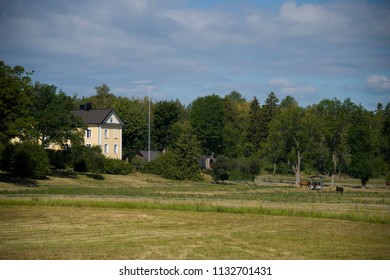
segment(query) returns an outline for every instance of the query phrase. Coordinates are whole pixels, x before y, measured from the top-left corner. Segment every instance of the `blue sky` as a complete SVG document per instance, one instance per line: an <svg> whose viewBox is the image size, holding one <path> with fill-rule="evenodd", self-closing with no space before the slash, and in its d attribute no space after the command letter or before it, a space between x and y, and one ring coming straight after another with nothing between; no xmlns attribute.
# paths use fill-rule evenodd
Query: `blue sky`
<svg viewBox="0 0 390 280"><path fill-rule="evenodd" d="M198 97L214 93L223 96L234 90L238 91L249 101L256 95L262 104L271 90L281 99L290 94L303 106L316 103L326 98L350 99L373 111L379 102L385 104L390 101L390 5L387 1L349 0L275 1L235 0L223 1L167 0L163 1L151 0L85 0L53 1L3 0L0 4L0 59L9 65L23 65L28 71L34 70L33 80L56 85L70 95L89 96L95 94L95 87L104 83L108 85L115 95L142 98L151 88L153 100L180 100L186 105Z"/></svg>

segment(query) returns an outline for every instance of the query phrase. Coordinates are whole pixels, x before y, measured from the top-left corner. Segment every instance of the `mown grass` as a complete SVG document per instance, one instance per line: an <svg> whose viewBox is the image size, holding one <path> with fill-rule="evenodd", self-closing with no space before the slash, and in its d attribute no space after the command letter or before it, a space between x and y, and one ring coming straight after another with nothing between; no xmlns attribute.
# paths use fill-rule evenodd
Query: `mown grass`
<svg viewBox="0 0 390 280"><path fill-rule="evenodd" d="M234 214L270 215L275 216L284 216L329 219L344 220L362 222L386 224L390 224L390 213L384 213L379 216L376 212L373 216L366 212L351 212L347 213L327 212L316 211L308 209L304 210L286 209L276 209L266 208L262 206L258 207L237 207L218 205L214 205L202 203L186 203L188 204L170 202L130 201L103 201L91 200L69 199L40 199L33 196L31 200L24 200L6 199L0 200L0 206L31 206L72 207L114 208L115 209L136 209L186 211L193 212L225 213Z"/></svg>
<svg viewBox="0 0 390 280"><path fill-rule="evenodd" d="M2 205L0 207L0 259L386 259L390 259L389 225L338 220L301 217L208 212L184 211L153 209L112 208L61 206L44 206L37 203L34 207L19 205Z"/></svg>
<svg viewBox="0 0 390 280"><path fill-rule="evenodd" d="M365 190L359 190L350 188L346 188L343 194L338 193L334 190L327 188L323 191L312 191L305 189L296 189L295 187L287 186L260 185L256 186L251 184L241 183L225 185L214 184L210 182L177 182L167 180L154 176L139 174L128 176L119 176L105 175L104 180L96 180L88 174L83 174L71 173L67 176L62 176L52 177L48 180L37 181L35 186L31 187L15 184L11 188L9 183L2 185L7 187L0 188L0 195L4 195L8 196L39 195L94 196L107 197L140 197L158 199L170 199L195 200L199 199L208 200L230 200L280 202L289 203L327 203L338 204L342 203L357 204L367 204L390 205L390 190L377 188Z"/></svg>
<svg viewBox="0 0 390 280"><path fill-rule="evenodd" d="M215 184L209 181L201 182L176 182L149 175L135 174L128 176L105 175L99 179L91 174L63 172L44 180L33 181L10 178L0 174L0 258L5 259L390 259L390 189L371 187L365 190L346 187L343 195L329 188L322 191L316 191L279 184L266 184L256 185L244 183Z"/></svg>

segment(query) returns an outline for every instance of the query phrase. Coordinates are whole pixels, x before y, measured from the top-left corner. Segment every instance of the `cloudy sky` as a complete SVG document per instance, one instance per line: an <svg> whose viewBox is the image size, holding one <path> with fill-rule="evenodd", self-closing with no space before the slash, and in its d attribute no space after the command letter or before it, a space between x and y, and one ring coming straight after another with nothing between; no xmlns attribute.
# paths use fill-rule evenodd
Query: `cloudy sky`
<svg viewBox="0 0 390 280"><path fill-rule="evenodd" d="M316 103L325 98L351 99L374 111L378 102L385 104L390 101L390 1L358 0L312 0L302 1L276 0L272 1L234 0L163 0L70 0L64 1L34 0L1 0L0 5L0 59L10 66L21 65L28 71L34 70L33 80L56 85L70 95L89 96L95 93L94 87L106 83L115 95L134 97L144 97L150 88L153 100L173 100L177 98L186 105L198 97L215 93L223 96L234 90L238 91L250 101L256 95L262 104L269 92L273 91L281 99L290 94L303 106Z"/></svg>

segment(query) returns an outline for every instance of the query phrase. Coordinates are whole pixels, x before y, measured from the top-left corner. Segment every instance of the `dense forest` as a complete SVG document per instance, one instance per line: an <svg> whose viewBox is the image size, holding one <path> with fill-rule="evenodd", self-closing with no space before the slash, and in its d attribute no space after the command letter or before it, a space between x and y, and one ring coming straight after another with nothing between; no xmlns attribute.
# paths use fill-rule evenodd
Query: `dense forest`
<svg viewBox="0 0 390 280"><path fill-rule="evenodd" d="M124 123L123 134L123 159L146 172L156 173L173 179L201 179L198 161L200 157L212 154L216 156L215 171L213 175L216 180L237 179L253 179L260 171L275 174L294 174L297 184L301 179L301 172L331 176L333 181L336 175L344 174L361 179L363 187L372 177L389 177L390 163L390 104L378 104L376 111L370 111L350 100L327 99L303 108L291 95L279 100L276 94L271 92L265 100L259 100L256 96L251 100L247 100L236 90L223 97L213 94L196 98L189 106L182 105L180 100L151 102L151 144L152 150L164 152L155 162L147 164L137 162L136 156L139 151L148 149L148 98L141 99L116 96L105 83L95 88L96 93L89 97L69 96L54 86L38 82L32 84L31 75L20 66L11 67L0 61L0 138L3 169L6 156L6 146L14 137L38 143L45 149L52 143L65 147L70 140L74 149L82 147L83 135L78 128L86 127L83 123L72 115L70 111L89 101L93 108L114 108Z"/></svg>

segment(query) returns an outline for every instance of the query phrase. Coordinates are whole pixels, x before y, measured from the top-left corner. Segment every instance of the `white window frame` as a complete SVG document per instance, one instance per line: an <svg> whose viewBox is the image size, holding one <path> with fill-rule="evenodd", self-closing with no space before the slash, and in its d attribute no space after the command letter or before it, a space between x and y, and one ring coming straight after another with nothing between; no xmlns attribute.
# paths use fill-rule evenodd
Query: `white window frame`
<svg viewBox="0 0 390 280"><path fill-rule="evenodd" d="M92 137L92 133L91 129L87 129L86 132L86 138L91 139Z"/></svg>
<svg viewBox="0 0 390 280"><path fill-rule="evenodd" d="M104 153L107 154L109 153L108 148L108 144L104 144Z"/></svg>
<svg viewBox="0 0 390 280"><path fill-rule="evenodd" d="M108 139L109 137L109 132L108 128L105 128L104 131L104 135L105 139Z"/></svg>
<svg viewBox="0 0 390 280"><path fill-rule="evenodd" d="M118 154L118 145L116 144L114 144L114 153L117 154Z"/></svg>
<svg viewBox="0 0 390 280"><path fill-rule="evenodd" d="M85 144L86 147L92 147L92 144Z"/></svg>

